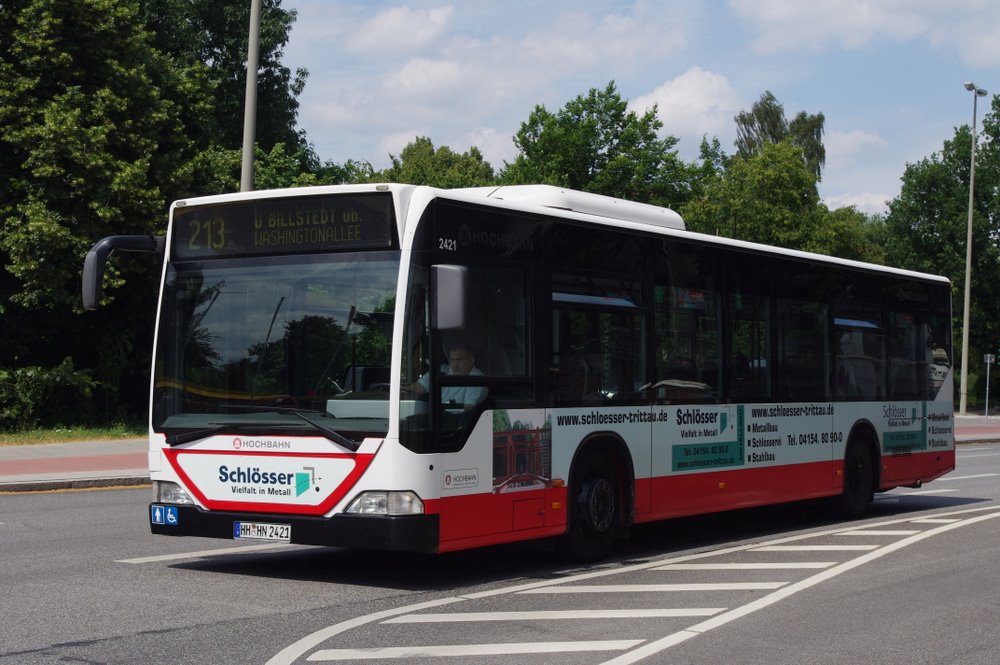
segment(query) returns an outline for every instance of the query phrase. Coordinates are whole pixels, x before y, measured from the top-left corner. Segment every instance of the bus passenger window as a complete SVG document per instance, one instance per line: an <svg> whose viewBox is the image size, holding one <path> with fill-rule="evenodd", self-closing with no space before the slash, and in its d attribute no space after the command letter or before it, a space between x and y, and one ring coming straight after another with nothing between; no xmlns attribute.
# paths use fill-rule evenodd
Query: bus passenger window
<svg viewBox="0 0 1000 665"><path fill-rule="evenodd" d="M645 320L640 305L640 292L637 284L616 279L565 275L554 277L552 339L551 381L553 402L560 405L617 403L626 404L641 402L646 373L645 350Z"/></svg>
<svg viewBox="0 0 1000 665"><path fill-rule="evenodd" d="M885 337L879 312L870 311L842 315L834 317L835 333L834 345L835 353L834 382L834 397L839 400L862 401L880 400L886 398L885 379Z"/></svg>
<svg viewBox="0 0 1000 665"><path fill-rule="evenodd" d="M779 298L777 305L777 365L780 369L777 373L778 395L781 400L792 401L829 400L829 371L827 358L828 320L827 306L813 301Z"/></svg>
<svg viewBox="0 0 1000 665"><path fill-rule="evenodd" d="M770 379L771 373L769 309L768 298L739 293L730 294L728 311L729 321L728 329L730 337L730 371L731 375L730 394L734 400L743 402L764 401L770 397L771 391Z"/></svg>

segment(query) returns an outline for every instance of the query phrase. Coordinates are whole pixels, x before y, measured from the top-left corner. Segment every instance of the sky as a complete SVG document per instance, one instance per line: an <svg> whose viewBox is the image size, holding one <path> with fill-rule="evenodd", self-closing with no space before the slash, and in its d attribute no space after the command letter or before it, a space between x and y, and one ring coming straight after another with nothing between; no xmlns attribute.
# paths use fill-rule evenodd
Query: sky
<svg viewBox="0 0 1000 665"><path fill-rule="evenodd" d="M1000 87L1000 3L996 0L799 0L411 0L407 3L373 0L284 0L281 6L298 12L282 62L291 69L304 68L310 73L300 98L299 124L322 161L364 160L381 170L419 135L461 153L476 145L497 171L518 154L512 137L538 104L555 113L571 100L614 81L621 96L640 114L656 103L663 134L677 137L679 157L694 162L703 136L718 138L726 154L734 153L735 117L770 90L783 106L788 120L801 111L825 115L826 164L818 190L830 209L851 205L868 213L885 213L886 202L898 196L905 166L933 155L959 126L972 124L973 95L962 86L968 80L991 93L978 104L978 123Z"/></svg>

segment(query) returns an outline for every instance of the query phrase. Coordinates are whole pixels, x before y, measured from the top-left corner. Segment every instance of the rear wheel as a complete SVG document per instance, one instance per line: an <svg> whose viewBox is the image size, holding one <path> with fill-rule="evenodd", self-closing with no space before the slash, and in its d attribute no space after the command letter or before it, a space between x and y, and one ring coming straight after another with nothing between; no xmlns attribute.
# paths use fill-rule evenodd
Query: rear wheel
<svg viewBox="0 0 1000 665"><path fill-rule="evenodd" d="M844 517L854 518L862 516L866 513L873 499L875 486L874 473L874 460L870 447L863 441L852 441L847 450L844 463L844 482L843 491L836 503L837 510Z"/></svg>
<svg viewBox="0 0 1000 665"><path fill-rule="evenodd" d="M621 492L614 466L606 455L591 455L580 461L571 489L568 531L559 541L559 551L570 559L582 562L600 560L610 551L620 518L619 508Z"/></svg>

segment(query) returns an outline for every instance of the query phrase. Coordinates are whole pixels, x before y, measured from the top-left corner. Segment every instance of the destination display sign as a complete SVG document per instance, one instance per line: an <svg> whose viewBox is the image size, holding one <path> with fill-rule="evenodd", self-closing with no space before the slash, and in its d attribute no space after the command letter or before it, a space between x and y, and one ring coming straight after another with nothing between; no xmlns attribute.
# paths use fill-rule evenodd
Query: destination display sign
<svg viewBox="0 0 1000 665"><path fill-rule="evenodd" d="M302 196L174 208L171 255L175 259L244 256L387 248L393 245L394 217L391 193Z"/></svg>

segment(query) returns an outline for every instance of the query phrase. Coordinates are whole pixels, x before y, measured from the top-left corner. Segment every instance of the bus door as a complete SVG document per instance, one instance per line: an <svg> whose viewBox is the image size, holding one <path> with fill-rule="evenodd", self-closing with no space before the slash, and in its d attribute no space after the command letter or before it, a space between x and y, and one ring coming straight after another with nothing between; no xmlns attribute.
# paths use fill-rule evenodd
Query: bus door
<svg viewBox="0 0 1000 665"><path fill-rule="evenodd" d="M416 381L433 394L429 403L435 411L436 447L441 453L441 543L472 538L499 543L507 533L562 526L565 512L550 509L564 490L554 487L551 458L552 432L545 410L535 407L529 362L528 313L528 271L524 265L499 262L471 262L465 266L464 319L460 327L435 330L429 343L428 372Z"/></svg>

